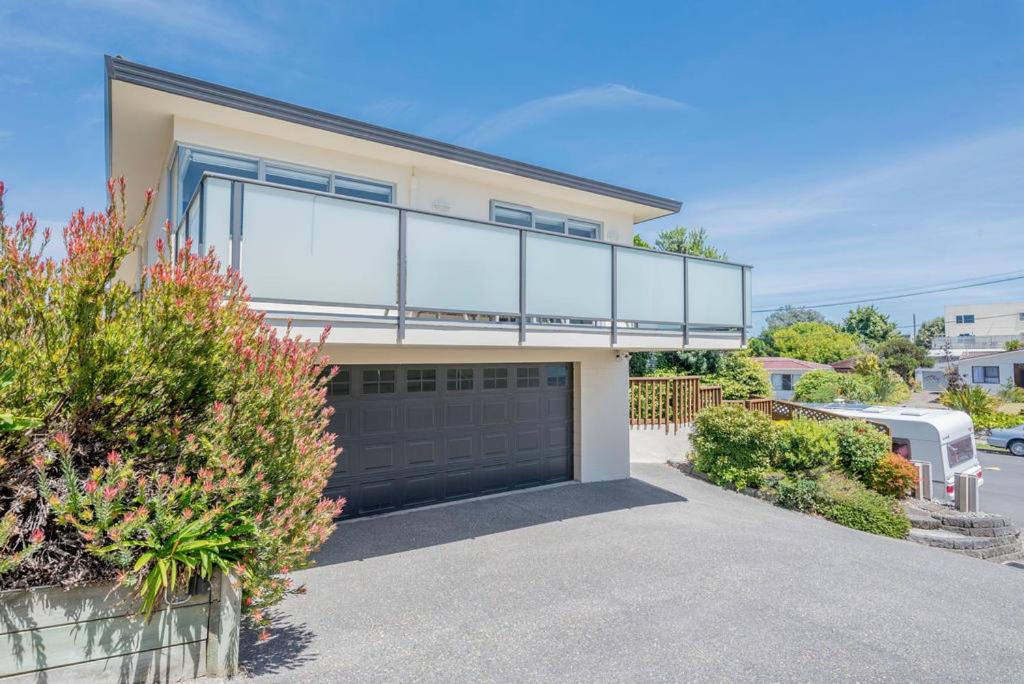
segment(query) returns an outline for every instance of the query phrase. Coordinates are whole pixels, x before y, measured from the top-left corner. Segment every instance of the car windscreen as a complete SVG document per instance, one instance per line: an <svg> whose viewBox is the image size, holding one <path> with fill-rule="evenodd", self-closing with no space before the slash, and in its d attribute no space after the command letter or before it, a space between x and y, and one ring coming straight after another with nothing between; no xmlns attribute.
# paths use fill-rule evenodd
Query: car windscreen
<svg viewBox="0 0 1024 684"><path fill-rule="evenodd" d="M975 456L973 445L972 437L968 435L950 442L946 446L946 456L949 467L953 468L962 463L972 460Z"/></svg>

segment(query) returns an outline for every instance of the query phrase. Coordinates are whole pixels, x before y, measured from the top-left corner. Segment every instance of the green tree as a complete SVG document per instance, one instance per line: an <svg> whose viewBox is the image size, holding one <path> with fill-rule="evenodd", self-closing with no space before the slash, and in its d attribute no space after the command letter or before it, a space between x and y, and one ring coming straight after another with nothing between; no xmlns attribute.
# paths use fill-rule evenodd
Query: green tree
<svg viewBox="0 0 1024 684"><path fill-rule="evenodd" d="M1004 342L1004 349L1007 351L1016 351L1021 349L1022 345L1021 340L1017 339L1012 340Z"/></svg>
<svg viewBox="0 0 1024 684"><path fill-rule="evenodd" d="M799 402L820 403L827 403L842 398L848 401L874 402L875 389L867 379L858 374L839 373L829 370L814 370L803 375L798 381L794 389L794 399Z"/></svg>
<svg viewBox="0 0 1024 684"><path fill-rule="evenodd" d="M648 375L653 369L654 363L654 353L650 352L635 352L630 355L629 362L629 372L631 377L642 377Z"/></svg>
<svg viewBox="0 0 1024 684"><path fill-rule="evenodd" d="M712 259L724 260L728 257L725 252L713 246L709 241L706 230L702 228L688 228L683 226L660 232L655 243L657 248L661 251L705 257Z"/></svg>
<svg viewBox="0 0 1024 684"><path fill-rule="evenodd" d="M810 322L825 323L827 319L819 312L810 308L798 307L794 307L787 305L775 311L768 316L765 322L765 330L769 331L790 326L797 323Z"/></svg>
<svg viewBox="0 0 1024 684"><path fill-rule="evenodd" d="M855 336L861 341L873 346L897 334L897 327L888 317L872 305L857 308L850 311L843 322L842 329L846 332Z"/></svg>
<svg viewBox="0 0 1024 684"><path fill-rule="evenodd" d="M930 349L934 338L945 335L945 325L944 318L940 316L923 322L917 331L915 343L923 349Z"/></svg>
<svg viewBox="0 0 1024 684"><path fill-rule="evenodd" d="M923 348L903 337L892 337L883 341L874 350L883 366L897 373L903 380L908 381L912 378L915 370L920 367L929 367L934 364Z"/></svg>
<svg viewBox="0 0 1024 684"><path fill-rule="evenodd" d="M702 379L707 384L720 385L723 389L723 399L746 399L754 397L771 397L772 389L767 372L762 365L745 354L739 353L731 353L725 355L717 372Z"/></svg>
<svg viewBox="0 0 1024 684"><path fill-rule="evenodd" d="M647 242L638 234L634 234L632 242L634 246L649 249L653 249L651 245Z"/></svg>
<svg viewBox="0 0 1024 684"><path fill-rule="evenodd" d="M825 323L805 322L775 330L770 333L771 345L781 356L822 363L832 363L858 354L860 349L855 336L837 330L832 326Z"/></svg>
<svg viewBox="0 0 1024 684"><path fill-rule="evenodd" d="M719 370L724 356L722 352L707 350L660 352L655 354L655 369L663 371L671 371L679 375L692 375L705 376L714 374Z"/></svg>

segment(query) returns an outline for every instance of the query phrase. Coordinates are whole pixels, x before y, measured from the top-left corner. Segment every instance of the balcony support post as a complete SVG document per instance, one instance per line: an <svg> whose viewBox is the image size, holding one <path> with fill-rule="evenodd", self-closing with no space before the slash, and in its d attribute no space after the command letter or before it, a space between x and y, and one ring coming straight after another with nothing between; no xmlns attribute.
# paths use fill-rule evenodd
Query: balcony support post
<svg viewBox="0 0 1024 684"><path fill-rule="evenodd" d="M240 257L242 233L242 218L244 183L237 181L232 181L231 188L230 233L231 246L230 263L231 267L236 273L240 273Z"/></svg>
<svg viewBox="0 0 1024 684"><path fill-rule="evenodd" d="M617 254L616 245L611 245L611 292L611 319L610 323L611 327L611 334L610 341L613 348L617 343Z"/></svg>
<svg viewBox="0 0 1024 684"><path fill-rule="evenodd" d="M407 212L403 209L399 209L398 259L397 308L397 339L398 343L404 342L406 330L406 301L407 279L406 261L407 245Z"/></svg>
<svg viewBox="0 0 1024 684"><path fill-rule="evenodd" d="M526 293L525 276L526 254L526 234L524 230L519 230L519 306L519 345L525 344L526 336Z"/></svg>
<svg viewBox="0 0 1024 684"><path fill-rule="evenodd" d="M688 266L689 260L683 255L683 286L684 290L683 307L683 323L682 327L683 337L683 346L685 350L689 345L689 336L688 301L689 295Z"/></svg>

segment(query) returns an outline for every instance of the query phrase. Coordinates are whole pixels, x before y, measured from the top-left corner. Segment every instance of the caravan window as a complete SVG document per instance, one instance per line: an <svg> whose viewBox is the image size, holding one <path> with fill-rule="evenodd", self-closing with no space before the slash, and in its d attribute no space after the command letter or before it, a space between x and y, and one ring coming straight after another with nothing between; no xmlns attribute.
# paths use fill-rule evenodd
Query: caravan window
<svg viewBox="0 0 1024 684"><path fill-rule="evenodd" d="M948 465L952 468L962 463L969 461L975 457L972 438L969 434L946 445Z"/></svg>
<svg viewBox="0 0 1024 684"><path fill-rule="evenodd" d="M912 451L910 442L908 439L900 438L893 438L892 443L892 451L896 454L907 460L911 460L912 456Z"/></svg>

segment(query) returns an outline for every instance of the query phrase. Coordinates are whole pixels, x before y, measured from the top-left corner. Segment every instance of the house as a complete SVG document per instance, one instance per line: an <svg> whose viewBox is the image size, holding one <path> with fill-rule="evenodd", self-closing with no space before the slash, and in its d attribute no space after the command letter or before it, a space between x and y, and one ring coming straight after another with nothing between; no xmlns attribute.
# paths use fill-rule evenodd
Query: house
<svg viewBox="0 0 1024 684"><path fill-rule="evenodd" d="M1009 380L1017 387L1024 387L1024 349L1011 351L979 352L965 354L955 363L964 384L981 387L991 393L997 393Z"/></svg>
<svg viewBox="0 0 1024 684"><path fill-rule="evenodd" d="M989 352L1003 349L1007 343L1015 341L1024 344L1024 302L1004 302L1000 303L952 305L944 307L945 336L938 336L933 339L929 356L936 358L950 357L955 360L970 352Z"/></svg>
<svg viewBox="0 0 1024 684"><path fill-rule="evenodd" d="M859 357L854 356L829 364L830 367L837 372L842 373L855 373L856 367Z"/></svg>
<svg viewBox="0 0 1024 684"><path fill-rule="evenodd" d="M831 366L825 364L783 357L754 357L754 360L761 364L768 372L773 389L775 398L789 400L793 398L796 384L803 375L813 370L834 370Z"/></svg>
<svg viewBox="0 0 1024 684"><path fill-rule="evenodd" d="M347 515L359 516L567 480L594 481L629 477L628 356L637 350L738 349L744 345L750 324L751 266L633 248L634 224L679 212L679 201L512 160L284 102L115 58L106 58L106 137L108 174L126 177L136 199L148 185L159 191L145 241L118 274L132 282L157 258L156 243L169 219L175 244L213 253L243 274L255 307L265 312L270 324L315 338L330 324L325 351L340 370L328 391L335 412L331 426L344 450L326 495L348 497Z"/></svg>

